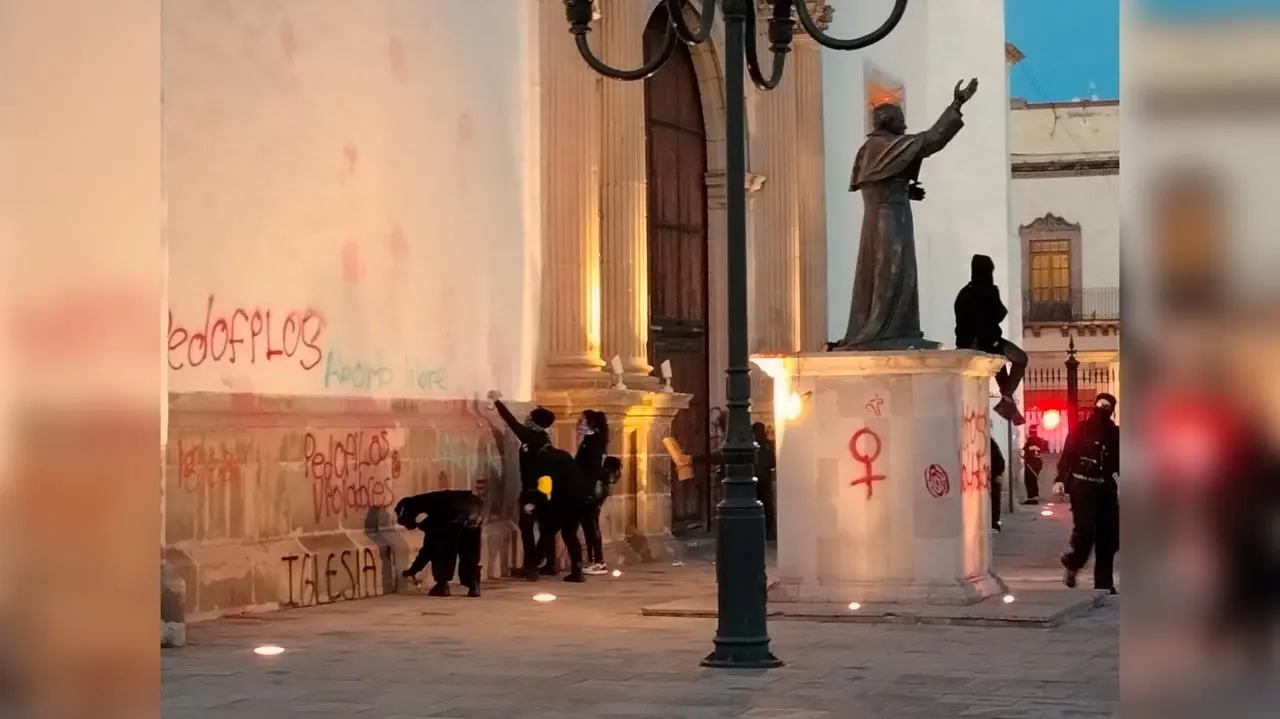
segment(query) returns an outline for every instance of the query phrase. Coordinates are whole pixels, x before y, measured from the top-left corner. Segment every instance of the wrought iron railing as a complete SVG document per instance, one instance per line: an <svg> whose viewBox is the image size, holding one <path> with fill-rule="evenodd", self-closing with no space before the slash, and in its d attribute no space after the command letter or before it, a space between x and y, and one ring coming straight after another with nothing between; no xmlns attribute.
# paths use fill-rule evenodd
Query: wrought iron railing
<svg viewBox="0 0 1280 719"><path fill-rule="evenodd" d="M1056 323L1114 321L1120 320L1120 291L1118 287L1108 287L1077 290L1055 289L1029 289L1023 295L1023 323Z"/></svg>

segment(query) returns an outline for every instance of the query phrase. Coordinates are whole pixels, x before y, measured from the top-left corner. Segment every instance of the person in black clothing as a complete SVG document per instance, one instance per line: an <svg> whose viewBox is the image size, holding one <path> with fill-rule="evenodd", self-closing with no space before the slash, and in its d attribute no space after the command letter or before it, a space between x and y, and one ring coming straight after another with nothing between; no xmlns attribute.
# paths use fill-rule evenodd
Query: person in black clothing
<svg viewBox="0 0 1280 719"><path fill-rule="evenodd" d="M1042 454L1048 451L1049 445L1047 441L1038 434L1038 425L1029 425L1029 432L1023 448L1024 483L1026 491L1026 498L1022 504L1030 506L1039 504L1040 476L1044 463Z"/></svg>
<svg viewBox="0 0 1280 719"><path fill-rule="evenodd" d="M582 523L584 536L586 540L587 562L583 571L588 574L604 574L607 570L604 558L602 529L600 523L601 510L610 493L611 486L620 474L620 462L615 458L606 456L609 440L609 429L606 416L600 411L585 410L578 423L579 444L575 457L583 476L588 483L590 499Z"/></svg>
<svg viewBox="0 0 1280 719"><path fill-rule="evenodd" d="M453 580L456 564L459 581L468 589L468 597L480 597L480 562L484 515L484 504L481 498L467 490L443 490L402 498L395 507L397 522L405 528L422 530L425 542L413 563L401 575L417 583L416 577L429 562L435 584L429 592L429 596L450 597L449 583Z"/></svg>
<svg viewBox="0 0 1280 719"><path fill-rule="evenodd" d="M994 439L990 439L990 476L989 487L991 506L991 526L993 531L1001 531L1001 505L1000 501L1002 482L1006 469L1006 463L1000 448Z"/></svg>
<svg viewBox="0 0 1280 719"><path fill-rule="evenodd" d="M1023 349L1003 338L1000 324L1008 314L1000 296L999 289L994 282L994 264L990 257L983 255L974 255L971 260L971 281L958 292L954 305L956 321L956 345L958 349L969 349L1003 356L1009 360L1012 368L1002 368L996 378L1002 396L995 408L997 414L1016 425L1021 425L1026 421L1017 408L1013 396L1022 380L1029 360Z"/></svg>
<svg viewBox="0 0 1280 719"><path fill-rule="evenodd" d="M551 573L555 573L555 537L558 532L565 546L570 560L570 572L563 580L567 582L584 582L582 546L577 535L590 503L587 482L574 456L563 450L547 444L536 455L538 476L550 479L549 494L539 522L540 534L536 551L538 557L547 557Z"/></svg>
<svg viewBox="0 0 1280 719"><path fill-rule="evenodd" d="M766 424L757 422L752 425L753 437L756 450L754 469L758 499L762 504L765 517L767 541L775 541L777 537L777 520L775 499L776 446L769 437Z"/></svg>
<svg viewBox="0 0 1280 719"><path fill-rule="evenodd" d="M519 465L521 488L519 499L520 512L518 525L521 537L523 560L523 576L530 581L537 581L539 573L539 566L545 558L554 574L554 556L548 558L539 553L539 547L546 547L546 542L539 542L535 532L537 526L542 537L548 535L547 523L550 518L549 499L538 488L538 480L546 474L540 468L542 451L551 446L548 430L555 422L555 414L546 408L538 407L531 411L525 421L518 420L500 399L500 393L490 392L489 397L498 413L520 442Z"/></svg>
<svg viewBox="0 0 1280 719"><path fill-rule="evenodd" d="M1078 574L1088 560L1090 554L1094 553L1094 588L1116 594L1113 572L1114 556L1119 550L1119 509L1117 475L1119 471L1119 429L1112 419L1117 399L1109 393L1100 393L1096 399L1093 415L1069 431L1059 462L1057 480L1052 490L1057 497L1070 493L1073 522L1069 551L1061 556L1061 562L1065 570L1064 583L1069 587L1076 586Z"/></svg>

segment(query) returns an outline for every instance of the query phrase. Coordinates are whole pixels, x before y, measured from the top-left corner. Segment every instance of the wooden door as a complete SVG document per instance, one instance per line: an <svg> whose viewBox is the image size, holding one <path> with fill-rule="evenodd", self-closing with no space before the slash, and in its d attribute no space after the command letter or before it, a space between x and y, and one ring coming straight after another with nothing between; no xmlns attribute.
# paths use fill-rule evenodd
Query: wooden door
<svg viewBox="0 0 1280 719"><path fill-rule="evenodd" d="M709 378L706 189L706 135L697 75L688 46L680 42L674 56L655 76L645 82L647 140L649 301L650 305L650 362L656 367L670 360L675 391L693 395L690 407L677 416L671 433L682 449L694 459L695 479L672 482L672 527L679 530L693 525L710 526ZM646 54L651 57L660 47L668 20L664 6L659 6L645 32Z"/></svg>

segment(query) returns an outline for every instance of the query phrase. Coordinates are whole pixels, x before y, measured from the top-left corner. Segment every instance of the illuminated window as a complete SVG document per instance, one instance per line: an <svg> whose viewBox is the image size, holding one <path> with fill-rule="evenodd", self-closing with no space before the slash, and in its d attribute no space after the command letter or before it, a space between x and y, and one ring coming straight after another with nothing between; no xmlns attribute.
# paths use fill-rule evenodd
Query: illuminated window
<svg viewBox="0 0 1280 719"><path fill-rule="evenodd" d="M1029 279L1032 303L1069 303L1071 298L1071 264L1070 241L1065 239L1043 239L1030 241L1030 275Z"/></svg>

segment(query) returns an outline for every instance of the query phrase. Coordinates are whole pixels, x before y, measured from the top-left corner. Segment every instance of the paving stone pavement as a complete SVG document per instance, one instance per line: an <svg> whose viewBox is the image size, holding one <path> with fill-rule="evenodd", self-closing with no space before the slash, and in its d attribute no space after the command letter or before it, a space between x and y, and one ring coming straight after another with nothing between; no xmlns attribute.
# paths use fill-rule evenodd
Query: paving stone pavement
<svg viewBox="0 0 1280 719"><path fill-rule="evenodd" d="M990 719L1091 719L1119 715L1119 600L1054 629L838 624L807 621L772 621L769 627L775 651L787 666L768 672L709 670L697 664L710 649L715 620L643 617L642 605L686 596L713 577L713 567L690 559L686 565L629 567L620 578L595 578L587 584L490 582L482 599L438 599L409 594L192 625L187 647L162 653L163 715L168 719L268 719L346 717L365 719L538 719L591 717L644 718L839 719L984 717ZM997 569L1047 583L1058 576L1051 563L1065 538L1066 520L1023 511L1006 520L1006 532L997 537ZM266 643L287 648L279 657L256 656L251 649ZM530 597L541 590L558 594L557 602L535 603Z"/></svg>

